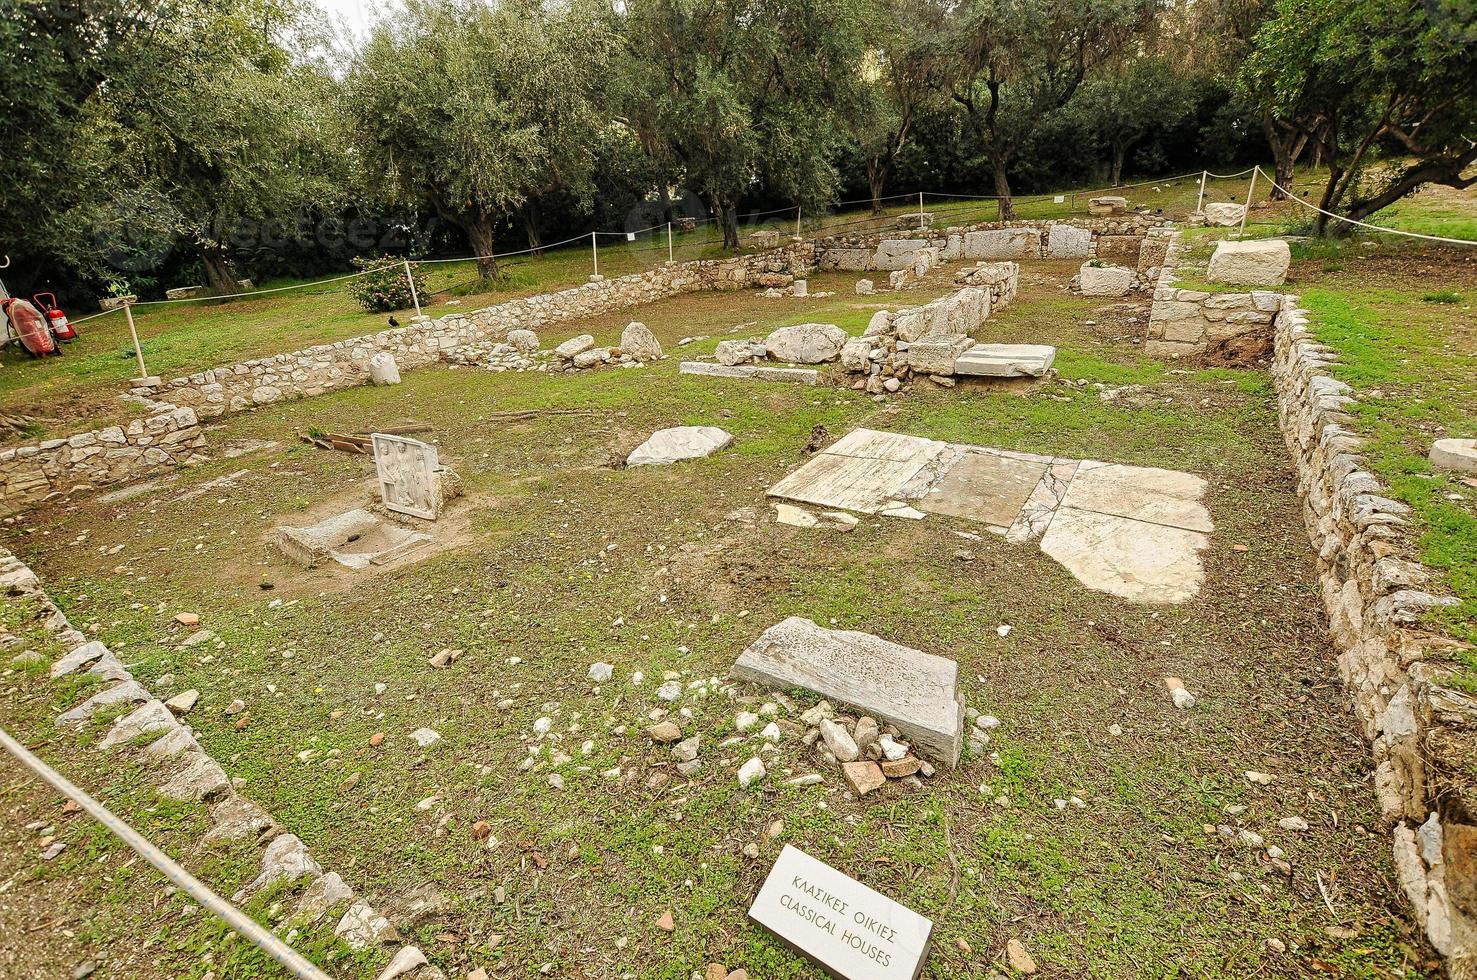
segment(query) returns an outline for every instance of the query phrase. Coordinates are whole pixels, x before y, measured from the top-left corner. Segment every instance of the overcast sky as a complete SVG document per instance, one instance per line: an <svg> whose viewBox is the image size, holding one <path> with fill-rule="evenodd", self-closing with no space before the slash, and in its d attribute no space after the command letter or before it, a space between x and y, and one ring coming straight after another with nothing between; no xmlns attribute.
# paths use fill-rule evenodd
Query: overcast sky
<svg viewBox="0 0 1477 980"><path fill-rule="evenodd" d="M356 44L366 37L371 23L396 0L316 0L317 4L326 11L337 34L346 42Z"/></svg>

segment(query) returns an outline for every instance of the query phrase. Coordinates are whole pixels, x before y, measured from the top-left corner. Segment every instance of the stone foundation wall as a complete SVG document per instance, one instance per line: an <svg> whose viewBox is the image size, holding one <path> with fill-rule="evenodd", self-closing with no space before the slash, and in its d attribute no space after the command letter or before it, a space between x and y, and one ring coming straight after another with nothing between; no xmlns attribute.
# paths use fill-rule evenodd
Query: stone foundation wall
<svg viewBox="0 0 1477 980"><path fill-rule="evenodd" d="M1157 237L1155 248L1163 242L1164 254L1160 260L1145 340L1145 352L1151 356L1175 358L1221 352L1265 351L1270 345L1273 321L1282 306L1282 293L1260 290L1238 293L1214 293L1177 287L1175 271L1185 249L1178 233ZM1231 355L1230 360L1245 361L1247 357Z"/></svg>
<svg viewBox="0 0 1477 980"><path fill-rule="evenodd" d="M942 260L1097 259L1144 269L1145 251L1153 266L1159 264L1165 252L1158 241L1173 229L1171 221L1138 213L1118 216L1054 221L983 222L949 229L831 237L817 242L815 260L817 267L826 271L884 271L900 267L892 263L898 243L915 242L939 249ZM1145 241L1151 238L1157 240L1146 248Z"/></svg>
<svg viewBox="0 0 1477 980"><path fill-rule="evenodd" d="M195 853L179 859L189 865L201 854L237 841L250 841L260 853L261 872L230 898L240 908L264 890L275 887L272 900L292 910L290 917L298 929L327 935L329 928L352 948L382 956L400 945L400 936L390 920L354 891L337 871L325 871L303 842L239 792L225 769L201 747L192 730L136 678L109 648L75 628L43 587L33 570L8 550L0 546L0 598L29 603L34 623L66 652L48 665L40 653L7 648L6 663L18 668L33 663L44 670L16 670L16 684L50 684L80 676L96 677L99 683L80 692L56 719L56 728L77 731L90 728L98 736L91 751L114 757L123 752L141 764L142 775L161 797L204 810L208 826ZM428 965L405 980L446 980L441 970ZM123 706L124 710L105 726L97 724L98 714ZM409 931L413 923L398 915L400 927ZM208 870L209 865L193 869L199 875Z"/></svg>
<svg viewBox="0 0 1477 980"><path fill-rule="evenodd" d="M33 507L51 498L106 485L134 481L162 469L202 460L205 443L198 414L192 408L163 405L158 413L120 426L116 425L0 450L0 516L7 516Z"/></svg>
<svg viewBox="0 0 1477 980"><path fill-rule="evenodd" d="M190 406L206 419L286 399L308 397L369 383L369 359L381 351L393 354L401 371L432 364L457 346L503 339L514 329L542 330L564 322L650 303L686 292L745 288L777 275L803 276L809 271L814 250L807 244L798 244L773 252L730 259L690 262L606 280L376 333L213 369L134 390L135 395Z"/></svg>
<svg viewBox="0 0 1477 980"><path fill-rule="evenodd" d="M1296 466L1307 531L1318 554L1319 581L1342 674L1376 763L1374 783L1384 827L1392 836L1396 871L1418 921L1437 950L1444 955L1452 978L1477 977L1477 782L1471 761L1477 757L1477 698L1450 684L1466 645L1422 626L1427 611L1457 601L1425 591L1433 573L1418 562L1403 518L1409 508L1382 495L1383 488L1359 451L1361 442L1352 429L1353 391L1328 371L1338 355L1309 334L1307 316L1288 295L1276 318L1273 375L1277 387L1280 424Z"/></svg>

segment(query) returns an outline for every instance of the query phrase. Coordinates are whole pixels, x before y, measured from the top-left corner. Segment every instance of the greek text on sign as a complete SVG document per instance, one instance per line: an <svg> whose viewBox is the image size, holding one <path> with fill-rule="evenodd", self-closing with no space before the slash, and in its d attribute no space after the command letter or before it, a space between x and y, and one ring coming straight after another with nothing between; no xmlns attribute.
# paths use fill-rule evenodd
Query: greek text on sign
<svg viewBox="0 0 1477 980"><path fill-rule="evenodd" d="M788 945L819 963L834 975L849 980L916 980L929 949L933 922L794 847L786 845L749 910L750 918L769 929Z"/></svg>

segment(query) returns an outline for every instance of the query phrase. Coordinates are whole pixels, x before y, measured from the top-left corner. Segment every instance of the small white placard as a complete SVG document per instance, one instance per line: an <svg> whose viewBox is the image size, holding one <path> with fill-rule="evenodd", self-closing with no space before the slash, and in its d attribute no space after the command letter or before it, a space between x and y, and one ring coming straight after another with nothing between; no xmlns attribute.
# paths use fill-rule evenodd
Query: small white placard
<svg viewBox="0 0 1477 980"><path fill-rule="evenodd" d="M928 953L933 922L792 846L786 845L749 910L749 917L771 931L792 948L820 964L836 976L854 980L916 980Z"/></svg>
<svg viewBox="0 0 1477 980"><path fill-rule="evenodd" d="M627 232L626 237L628 242L634 242L636 239L636 234L633 232Z"/></svg>
<svg viewBox="0 0 1477 980"><path fill-rule="evenodd" d="M1065 195L1056 195L1054 198L1054 203L1065 203Z"/></svg>

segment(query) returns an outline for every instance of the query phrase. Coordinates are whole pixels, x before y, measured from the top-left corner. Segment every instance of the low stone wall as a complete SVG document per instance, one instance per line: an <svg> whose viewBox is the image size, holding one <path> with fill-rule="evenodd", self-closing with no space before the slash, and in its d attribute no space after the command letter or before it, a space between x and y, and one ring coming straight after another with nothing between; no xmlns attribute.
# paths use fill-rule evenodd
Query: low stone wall
<svg viewBox="0 0 1477 980"><path fill-rule="evenodd" d="M880 235L841 236L819 240L814 261L820 269L830 271L885 271L902 267L895 262L905 243L916 242L939 249L941 260L1097 259L1142 268L1147 238L1160 239L1173 228L1171 221L1138 213L1120 216L1052 221L985 222L938 231L927 230ZM1157 241L1147 249L1152 265L1157 265L1165 253Z"/></svg>
<svg viewBox="0 0 1477 980"><path fill-rule="evenodd" d="M1409 508L1386 497L1359 450L1361 441L1352 430L1353 391L1328 371L1338 355L1308 334L1307 316L1288 295L1276 317L1274 374L1282 430L1295 463L1308 533L1318 554L1319 581L1344 680L1376 763L1374 784L1385 828L1392 834L1396 872L1418 920L1435 948L1444 955L1452 978L1477 977L1477 785L1471 762L1477 755L1477 697L1449 685L1466 645L1422 627L1425 612L1457 601L1425 591L1433 573L1418 562L1403 519Z"/></svg>
<svg viewBox="0 0 1477 980"><path fill-rule="evenodd" d="M213 369L133 390L135 395L190 406L206 419L286 399L308 397L369 383L369 359L382 351L393 354L401 371L432 364L453 349L468 344L504 339L514 329L542 330L560 323L649 303L687 292L746 288L776 276L803 276L809 271L813 250L805 243L773 252L730 259L689 262L606 280L376 333Z"/></svg>
<svg viewBox="0 0 1477 980"><path fill-rule="evenodd" d="M1145 339L1145 353L1158 357L1208 356L1212 359L1244 364L1269 355L1272 343L1272 322L1282 306L1282 293L1259 290L1237 293L1217 293L1176 287L1176 268L1185 249L1178 233L1158 237L1165 250L1159 266Z"/></svg>
<svg viewBox="0 0 1477 980"><path fill-rule="evenodd" d="M7 516L30 508L52 497L90 490L99 486L133 481L162 469L200 461L206 445L197 413L189 407L161 405L161 411L123 426L116 425L0 450L0 516Z"/></svg>
<svg viewBox="0 0 1477 980"><path fill-rule="evenodd" d="M300 838L286 831L272 816L238 792L224 768L201 747L192 729L138 681L110 649L76 629L49 595L32 569L8 550L0 546L0 598L30 602L35 623L66 652L45 668L32 673L24 667L44 664L44 658L34 651L6 652L6 663L20 669L18 683L48 683L85 676L97 683L81 691L54 722L59 729L79 730L93 726L98 737L91 751L112 755L130 753L160 797L206 809L209 827L200 839L198 853L248 840L260 851L261 872L230 898L240 907L265 890L274 887L273 900L285 907L297 901L289 916L296 930L316 929L322 934L334 922L333 933L356 951L387 951L400 945L400 935L393 923L353 891L337 871L325 871ZM428 965L404 974L405 980L446 980L442 970ZM102 712L114 717L105 730L94 723Z"/></svg>

